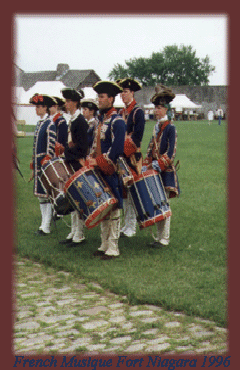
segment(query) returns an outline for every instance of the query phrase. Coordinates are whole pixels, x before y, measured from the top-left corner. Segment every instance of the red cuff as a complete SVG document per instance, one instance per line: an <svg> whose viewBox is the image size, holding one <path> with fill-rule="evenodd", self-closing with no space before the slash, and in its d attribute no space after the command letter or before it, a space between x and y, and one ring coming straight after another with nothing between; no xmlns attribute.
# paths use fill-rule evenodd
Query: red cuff
<svg viewBox="0 0 240 370"><path fill-rule="evenodd" d="M167 167L164 162L160 157L158 160L158 162L159 166L162 171L165 171Z"/></svg>
<svg viewBox="0 0 240 370"><path fill-rule="evenodd" d="M63 154L65 149L63 145L58 142L56 142L55 145L55 154L58 158L61 154Z"/></svg>
<svg viewBox="0 0 240 370"><path fill-rule="evenodd" d="M42 166L50 160L52 158L48 155L46 155L40 162Z"/></svg>
<svg viewBox="0 0 240 370"><path fill-rule="evenodd" d="M30 162L30 169L33 170L34 170L33 163L34 162Z"/></svg>
<svg viewBox="0 0 240 370"><path fill-rule="evenodd" d="M135 144L129 136L125 141L124 144L124 154L128 157L132 154L136 152L137 148Z"/></svg>
<svg viewBox="0 0 240 370"><path fill-rule="evenodd" d="M115 169L113 165L108 163L109 162L105 159L103 155L101 155L96 158L97 164L97 165L101 170L104 174L108 175L112 175L115 171Z"/></svg>

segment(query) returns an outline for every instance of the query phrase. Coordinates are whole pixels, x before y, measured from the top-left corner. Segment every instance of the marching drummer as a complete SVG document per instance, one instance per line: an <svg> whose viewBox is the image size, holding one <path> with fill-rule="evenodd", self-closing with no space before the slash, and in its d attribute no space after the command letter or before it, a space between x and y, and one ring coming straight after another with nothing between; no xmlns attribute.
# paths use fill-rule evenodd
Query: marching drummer
<svg viewBox="0 0 240 370"><path fill-rule="evenodd" d="M40 205L41 217L41 224L37 232L37 235L46 235L50 233L50 228L52 217L52 206L44 189L39 178L42 166L50 159L54 156L55 152L56 132L56 128L54 123L49 117L49 108L54 105L56 105L56 100L50 96L38 94L36 94L29 100L30 104L34 104L36 107L36 114L41 118L37 123L34 134L33 153L32 161L30 164L30 168L32 171L29 181L34 180L34 195L38 197Z"/></svg>
<svg viewBox="0 0 240 370"><path fill-rule="evenodd" d="M122 116L126 123L126 137L124 147L124 156L128 165L139 174L141 173L142 160L141 149L141 143L143 136L145 124L144 111L138 106L133 94L142 88L139 82L131 78L126 78L118 81L118 83L123 89L121 96L126 107L119 112ZM123 203L124 215L124 225L121 230L120 237L130 237L136 234L136 217L130 195L128 190L124 187L124 199Z"/></svg>
<svg viewBox="0 0 240 370"><path fill-rule="evenodd" d="M89 147L91 147L93 143L93 137L94 131L98 122L97 114L98 110L98 106L96 101L93 99L89 99L83 99L81 102L82 113L87 122L89 127L88 130L88 139Z"/></svg>
<svg viewBox="0 0 240 370"><path fill-rule="evenodd" d="M154 128L152 138L148 147L146 157L143 162L143 166L142 171L149 169L157 170L161 176L168 200L179 195L180 191L176 169L174 165L174 161L176 153L177 143L177 134L176 129L172 122L168 120L167 113L170 106L169 104L175 96L171 89L161 85L160 88L151 99L151 101L155 106L155 114L157 121L157 123ZM157 240L149 246L157 248L168 245L170 241L170 216L161 221L156 223L157 229Z"/></svg>
<svg viewBox="0 0 240 370"><path fill-rule="evenodd" d="M70 120L68 124L68 141L66 147L64 151L64 155L67 162L73 167L74 171L78 171L84 165L88 150L88 138L87 133L88 129L88 125L86 121L80 111L80 102L84 95L82 90L78 91L74 89L70 88L65 88L61 91L65 101L65 105L66 111L71 115ZM60 244L64 244L68 247L76 247L80 245L85 239L84 232L84 221L80 218L77 210L71 212L71 231L68 235L66 239L60 241Z"/></svg>
<svg viewBox="0 0 240 370"><path fill-rule="evenodd" d="M117 85L116 83L108 81L99 81L92 87L98 94L98 106L100 111L99 122L94 134L94 140L88 160L89 166L95 166L99 168L105 180L111 189L118 202L118 208L111 211L107 218L101 222L101 246L94 252L94 256L98 256L103 260L107 260L115 258L119 256L118 240L120 235L120 208L122 208L123 200L122 187L117 172L117 166L116 166L118 157L123 154L126 126L124 121L113 106L116 95L122 91L122 88Z"/></svg>

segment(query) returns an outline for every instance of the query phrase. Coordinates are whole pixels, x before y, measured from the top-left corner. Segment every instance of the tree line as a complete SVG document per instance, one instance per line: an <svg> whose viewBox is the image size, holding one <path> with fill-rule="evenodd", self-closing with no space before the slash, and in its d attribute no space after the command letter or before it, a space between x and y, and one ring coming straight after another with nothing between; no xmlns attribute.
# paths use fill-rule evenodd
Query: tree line
<svg viewBox="0 0 240 370"><path fill-rule="evenodd" d="M187 86L199 85L206 86L209 82L209 76L215 71L215 67L210 64L210 60L208 55L204 58L198 58L195 51L192 46L186 46L182 45L178 47L177 45L173 45L164 47L163 51L153 52L149 58L139 57L124 61L126 65L116 64L110 72L108 76L110 80L115 80L130 77L138 80L144 86L154 86L160 83L167 86L178 86L189 85Z"/></svg>

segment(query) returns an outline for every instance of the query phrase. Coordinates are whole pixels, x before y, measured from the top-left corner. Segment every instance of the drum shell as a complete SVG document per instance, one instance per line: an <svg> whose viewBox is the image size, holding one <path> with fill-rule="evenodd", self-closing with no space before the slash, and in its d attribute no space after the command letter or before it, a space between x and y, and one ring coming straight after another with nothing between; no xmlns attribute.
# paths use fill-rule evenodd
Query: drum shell
<svg viewBox="0 0 240 370"><path fill-rule="evenodd" d="M130 194L132 198L135 209L136 214L140 229L150 226L170 216L171 216L171 210L169 204L160 175L157 171L153 170L148 170L138 176L135 176L133 184L129 188Z"/></svg>
<svg viewBox="0 0 240 370"><path fill-rule="evenodd" d="M72 168L64 159L60 158L53 158L46 163L42 168L42 171L40 176L40 180L45 190L48 195L50 200L53 205L54 209L58 215L64 215L68 214L74 210L65 195L63 189L66 182L74 173Z"/></svg>
<svg viewBox="0 0 240 370"><path fill-rule="evenodd" d="M66 183L64 189L66 196L71 204L79 213L85 222L85 226L90 229L96 226L107 217L110 211L114 209L117 205L118 200L114 196L108 185L101 175L99 171L89 166L85 166L75 173Z"/></svg>

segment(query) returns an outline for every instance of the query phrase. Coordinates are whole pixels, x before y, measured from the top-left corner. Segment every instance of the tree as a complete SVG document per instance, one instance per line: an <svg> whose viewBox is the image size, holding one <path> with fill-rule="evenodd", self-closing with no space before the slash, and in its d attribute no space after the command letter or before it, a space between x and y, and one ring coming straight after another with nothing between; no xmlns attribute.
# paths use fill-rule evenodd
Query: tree
<svg viewBox="0 0 240 370"><path fill-rule="evenodd" d="M210 64L210 60L208 56L202 59L198 58L196 55L196 51L190 46L181 45L179 48L176 44L171 46L166 46L162 52L153 52L150 58L142 58L144 57L130 59L129 61L125 61L126 67L118 64L112 69L108 76L111 79L115 80L126 77L131 77L138 80L145 86L153 86L159 83L169 86L194 85L208 85L209 81L209 76L215 71L215 67Z"/></svg>

